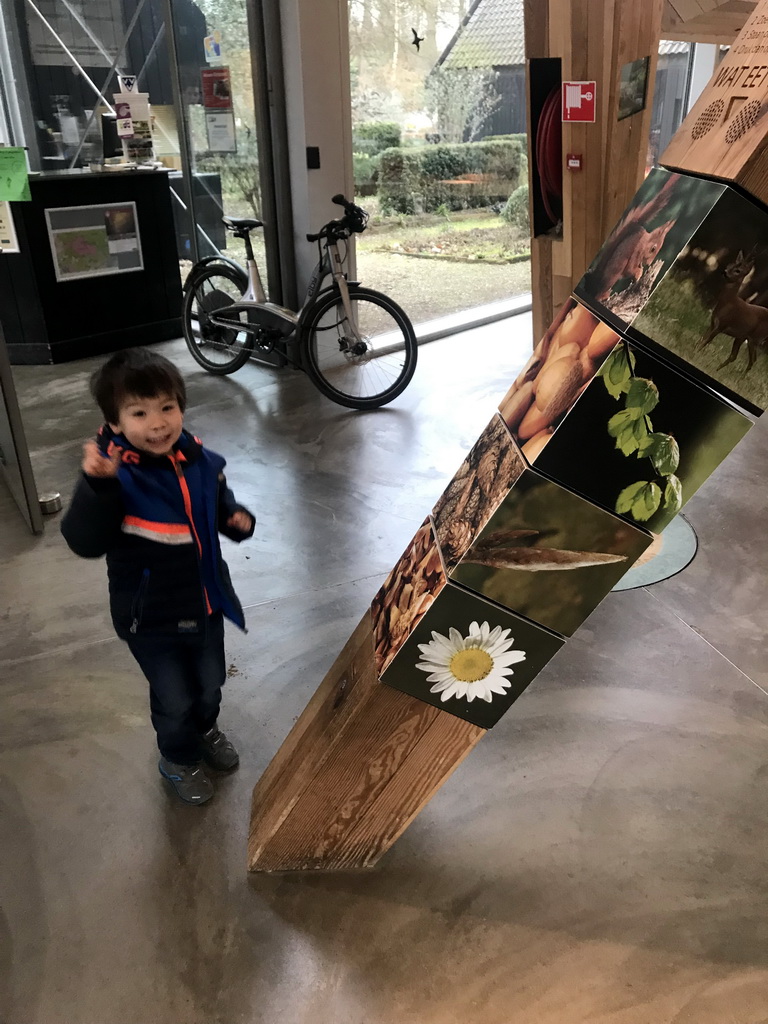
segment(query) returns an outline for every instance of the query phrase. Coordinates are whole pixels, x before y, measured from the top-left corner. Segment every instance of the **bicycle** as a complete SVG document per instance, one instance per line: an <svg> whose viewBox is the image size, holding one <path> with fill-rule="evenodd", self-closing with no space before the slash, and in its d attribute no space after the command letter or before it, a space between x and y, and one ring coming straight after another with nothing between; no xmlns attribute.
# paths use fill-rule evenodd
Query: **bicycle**
<svg viewBox="0 0 768 1024"><path fill-rule="evenodd" d="M185 284L182 312L183 333L188 347L196 361L212 374L230 374L246 364L253 354L277 352L290 364L304 370L322 393L342 406L361 410L381 407L400 395L412 378L417 363L417 344L412 324L402 309L388 296L347 280L339 243L366 229L368 213L338 194L331 201L344 207L344 216L326 223L317 234L307 234L307 240L318 244L318 258L302 306L297 312L267 301L249 234L264 225L257 219L224 217L225 226L245 242L246 268L223 256L207 257L194 266ZM298 342L298 360L293 357L290 341ZM329 275L333 282L323 286Z"/></svg>

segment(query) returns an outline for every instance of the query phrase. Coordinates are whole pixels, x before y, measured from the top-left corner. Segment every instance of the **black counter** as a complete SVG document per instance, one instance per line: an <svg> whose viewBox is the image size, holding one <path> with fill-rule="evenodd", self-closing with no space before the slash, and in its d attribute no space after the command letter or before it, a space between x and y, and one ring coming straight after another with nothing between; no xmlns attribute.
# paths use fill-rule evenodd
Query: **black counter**
<svg viewBox="0 0 768 1024"><path fill-rule="evenodd" d="M56 363L178 337L181 333L180 311L182 298L176 237L167 171L113 171L96 173L77 170L36 174L30 178L31 202L11 204L21 254L0 253L0 314L12 363L18 364ZM45 210L61 208L108 205L135 202L143 268L69 280L57 280Z"/></svg>

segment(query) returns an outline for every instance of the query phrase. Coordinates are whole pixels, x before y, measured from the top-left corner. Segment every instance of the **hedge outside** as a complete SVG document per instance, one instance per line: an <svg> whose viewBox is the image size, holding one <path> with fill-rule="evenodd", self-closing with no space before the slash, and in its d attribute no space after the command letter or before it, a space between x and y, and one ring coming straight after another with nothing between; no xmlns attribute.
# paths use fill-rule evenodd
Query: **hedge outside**
<svg viewBox="0 0 768 1024"><path fill-rule="evenodd" d="M523 147L518 139L509 139L447 145L442 144L411 148L390 148L379 154L378 193L382 210L385 214L394 212L406 214L417 212L433 212L443 206L453 210L482 207L507 199L520 183Z"/></svg>

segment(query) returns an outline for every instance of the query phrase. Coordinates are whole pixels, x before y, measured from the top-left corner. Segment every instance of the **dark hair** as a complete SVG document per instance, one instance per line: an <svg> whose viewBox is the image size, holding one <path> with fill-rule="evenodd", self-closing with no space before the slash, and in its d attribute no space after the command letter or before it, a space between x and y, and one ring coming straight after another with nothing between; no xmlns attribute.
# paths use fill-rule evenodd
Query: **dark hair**
<svg viewBox="0 0 768 1024"><path fill-rule="evenodd" d="M115 354L90 377L90 390L108 423L115 424L119 421L121 406L128 397L153 398L163 394L174 396L183 414L186 407L186 390L183 378L176 366L164 357L147 349L139 348L126 350Z"/></svg>

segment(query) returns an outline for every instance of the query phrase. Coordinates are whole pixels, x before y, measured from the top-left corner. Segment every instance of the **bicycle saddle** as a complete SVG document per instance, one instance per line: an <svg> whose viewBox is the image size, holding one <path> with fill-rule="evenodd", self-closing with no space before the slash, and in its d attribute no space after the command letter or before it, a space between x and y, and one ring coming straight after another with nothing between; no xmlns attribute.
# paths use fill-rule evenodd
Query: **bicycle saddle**
<svg viewBox="0 0 768 1024"><path fill-rule="evenodd" d="M248 230L258 228L264 225L260 220L249 218L238 218L225 216L222 219L225 225L236 230Z"/></svg>

